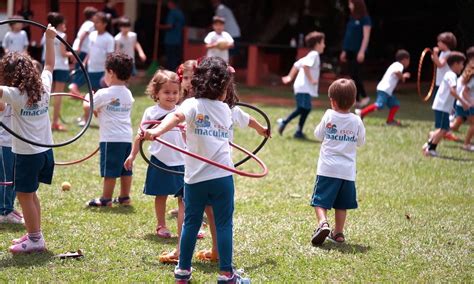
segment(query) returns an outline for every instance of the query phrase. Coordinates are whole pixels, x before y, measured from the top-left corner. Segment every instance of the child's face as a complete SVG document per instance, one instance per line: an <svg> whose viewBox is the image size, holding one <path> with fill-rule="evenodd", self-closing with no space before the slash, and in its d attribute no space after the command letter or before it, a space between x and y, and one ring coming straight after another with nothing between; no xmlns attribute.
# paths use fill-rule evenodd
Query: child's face
<svg viewBox="0 0 474 284"><path fill-rule="evenodd" d="M189 92L191 88L191 81L193 74L193 72L191 71L184 71L183 74L182 82L181 83L181 87L185 90Z"/></svg>
<svg viewBox="0 0 474 284"><path fill-rule="evenodd" d="M452 63L451 70L458 75L461 73L464 67L464 62L455 62L453 65Z"/></svg>
<svg viewBox="0 0 474 284"><path fill-rule="evenodd" d="M11 30L15 32L17 32L21 31L23 27L23 23L15 23L11 25Z"/></svg>
<svg viewBox="0 0 474 284"><path fill-rule="evenodd" d="M60 24L56 27L56 30L62 32L66 32L67 28L66 29L66 24L65 22Z"/></svg>
<svg viewBox="0 0 474 284"><path fill-rule="evenodd" d="M219 34L223 32L224 30L224 24L220 22L214 22L213 24L213 28L215 32Z"/></svg>
<svg viewBox="0 0 474 284"><path fill-rule="evenodd" d="M103 22L96 16L94 16L93 19L95 29L99 32L104 32L106 29L107 24Z"/></svg>
<svg viewBox="0 0 474 284"><path fill-rule="evenodd" d="M320 54L322 54L324 52L325 48L325 40L323 39L318 43L316 43L315 48L316 51Z"/></svg>
<svg viewBox="0 0 474 284"><path fill-rule="evenodd" d="M126 33L130 32L130 27L129 27L124 26L120 27L120 30L122 34L128 34Z"/></svg>
<svg viewBox="0 0 474 284"><path fill-rule="evenodd" d="M158 100L161 107L169 110L174 108L177 103L179 99L179 84L175 82L168 82L164 84L163 84L160 89L157 95Z"/></svg>
<svg viewBox="0 0 474 284"><path fill-rule="evenodd" d="M410 63L410 59L408 58L403 59L401 61L402 66L403 64L404 69L408 68L408 67Z"/></svg>
<svg viewBox="0 0 474 284"><path fill-rule="evenodd" d="M438 48L442 51L446 51L449 50L448 46L444 43L442 41L438 41L437 44Z"/></svg>
<svg viewBox="0 0 474 284"><path fill-rule="evenodd" d="M348 6L350 11L353 12L354 8L354 3L353 5L352 1L349 1Z"/></svg>

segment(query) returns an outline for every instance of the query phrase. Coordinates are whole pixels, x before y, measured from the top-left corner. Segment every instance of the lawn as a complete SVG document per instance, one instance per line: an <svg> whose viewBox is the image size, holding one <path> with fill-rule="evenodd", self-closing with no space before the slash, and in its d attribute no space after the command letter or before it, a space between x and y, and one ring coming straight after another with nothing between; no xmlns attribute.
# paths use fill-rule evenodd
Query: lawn
<svg viewBox="0 0 474 284"><path fill-rule="evenodd" d="M386 110L366 119L367 144L358 150L357 181L359 209L349 212L346 230L347 244L337 246L327 243L318 248L310 246L310 237L316 225L315 214L309 203L313 188L320 144L310 135L324 113L324 108L314 109L309 117L305 131L310 139L305 141L293 140L294 121L281 137L274 131L273 137L259 154L269 168L269 175L261 179L236 177L236 206L234 218L234 262L237 268L243 268L252 281L281 283L318 282L474 282L474 205L473 178L474 154L462 151L459 143L444 141L438 148L441 158L426 158L421 153L421 148L432 125L432 113L428 104L424 104L410 91L399 95L402 104L399 117L405 127L396 128L384 126ZM162 251L173 249L178 239L162 240L154 236L155 223L153 198L142 194L146 165L139 156L135 165L132 193L133 207L127 208L88 209L85 204L89 199L100 196L102 183L99 175L98 156L76 166L56 167L53 184L49 186L41 185L39 192L43 213L43 230L49 249L48 253L12 257L7 251L10 240L23 234L24 227L0 224L0 282L173 282L172 266L160 264L157 257ZM98 128L91 128L84 136L72 145L54 150L56 160L76 159L94 150L98 143ZM194 261L193 279L198 283L215 281L218 269L217 264ZM79 102L66 99L65 118L71 131L65 134L54 134L56 142L66 139L79 129L71 123L80 112ZM143 94L143 86L133 87L136 98L133 114L133 124L137 126L144 109L153 102ZM236 142L252 149L261 140L251 130L236 130ZM291 112L291 107L262 107L273 121ZM57 254L78 249L84 250L85 257L79 260L54 258ZM210 248L210 234L204 239L197 242L197 249ZM71 192L63 192L59 187L64 180L72 184ZM263 88L255 90L246 88L241 94L244 101L248 93L265 92ZM168 223L172 231L176 233L176 221L169 216ZM250 161L242 169L259 171ZM174 208L177 202L171 197L167 208ZM322 104L327 106L327 99L322 95Z"/></svg>

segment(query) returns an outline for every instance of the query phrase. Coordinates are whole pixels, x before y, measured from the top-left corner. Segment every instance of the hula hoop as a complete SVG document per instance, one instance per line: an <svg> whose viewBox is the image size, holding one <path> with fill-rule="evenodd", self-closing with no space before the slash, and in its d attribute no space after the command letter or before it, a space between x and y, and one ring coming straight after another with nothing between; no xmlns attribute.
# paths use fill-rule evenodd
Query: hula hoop
<svg viewBox="0 0 474 284"><path fill-rule="evenodd" d="M11 181L9 182L0 182L0 186L9 186L13 185L13 182Z"/></svg>
<svg viewBox="0 0 474 284"><path fill-rule="evenodd" d="M25 138L16 133L11 129L1 122L0 121L0 126L2 127L13 136L18 139L24 142L32 145L41 147L50 148L61 147L72 143L78 139L86 132L89 127L93 117L93 96L90 96L90 111L84 127L75 136L68 140L57 144L45 144L36 142ZM77 61L80 65L81 69L84 74L89 92L89 94L93 94L90 79L82 62L79 57L69 44L62 38L58 35L55 36L61 43L65 45L67 50L71 52ZM8 20L0 21L0 25L19 22L29 24L46 30L47 27L39 23L33 21L20 19L10 19Z"/></svg>
<svg viewBox="0 0 474 284"><path fill-rule="evenodd" d="M423 64L425 57L428 53L432 54L434 52L429 48L425 48L422 52L419 61L418 65L417 78L417 90L418 94L423 101L427 102L433 94L433 91L435 86L436 70L436 66L433 62L433 74L428 93L424 96L422 95L421 90L421 76Z"/></svg>
<svg viewBox="0 0 474 284"><path fill-rule="evenodd" d="M190 156L196 159L212 165L214 166L245 177L259 178L263 177L268 174L268 169L266 165L256 155L240 146L237 145L231 142L229 142L230 145L240 151L246 154L256 161L259 165L262 168L263 172L258 174L254 173L245 172L245 171L238 170L234 168L226 166L206 158L194 153L188 151L170 143L160 138L155 138L155 141L162 143L164 145L182 153ZM152 124L152 122L145 121L140 126L142 131L144 132L143 125Z"/></svg>

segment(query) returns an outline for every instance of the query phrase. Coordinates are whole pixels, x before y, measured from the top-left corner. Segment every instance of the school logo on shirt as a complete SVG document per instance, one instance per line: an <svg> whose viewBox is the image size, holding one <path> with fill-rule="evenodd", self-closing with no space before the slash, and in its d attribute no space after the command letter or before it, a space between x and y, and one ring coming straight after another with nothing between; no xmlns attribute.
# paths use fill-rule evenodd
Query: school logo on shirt
<svg viewBox="0 0 474 284"><path fill-rule="evenodd" d="M346 129L340 130L337 129L337 125L330 122L326 124L325 138L330 140L343 141L353 142L357 142L357 139L355 134L354 131Z"/></svg>
<svg viewBox="0 0 474 284"><path fill-rule="evenodd" d="M119 98L113 98L115 99L111 99L111 100L108 105L107 104L106 110L116 112L126 112L130 111L131 108L130 105L122 105Z"/></svg>
<svg viewBox="0 0 474 284"><path fill-rule="evenodd" d="M195 119L195 123L196 127L194 131L194 134L202 136L210 136L218 138L229 138L229 130L225 127L216 123L212 124L208 115L202 114L197 114Z"/></svg>
<svg viewBox="0 0 474 284"><path fill-rule="evenodd" d="M47 113L49 108L47 104L43 104L42 108L38 103L35 103L29 106L26 106L20 110L20 115L23 116L39 116L44 114Z"/></svg>

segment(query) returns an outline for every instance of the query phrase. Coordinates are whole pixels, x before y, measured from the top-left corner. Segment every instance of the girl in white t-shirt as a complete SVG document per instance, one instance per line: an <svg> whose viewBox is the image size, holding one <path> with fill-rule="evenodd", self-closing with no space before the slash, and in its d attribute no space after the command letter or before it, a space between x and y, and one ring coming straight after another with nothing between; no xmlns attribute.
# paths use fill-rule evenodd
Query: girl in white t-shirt
<svg viewBox="0 0 474 284"><path fill-rule="evenodd" d="M457 44L457 40L454 34L450 32L442 32L437 37L437 46L433 48L432 61L437 67L436 71L436 75L435 88L433 91L433 97L432 95L433 100L441 83L446 72L449 71L449 67L447 63L447 59L452 50L456 48Z"/></svg>
<svg viewBox="0 0 474 284"><path fill-rule="evenodd" d="M52 73L54 69L54 41L57 32L50 24L46 31L46 53L44 70L40 76L30 56L15 52L10 53L3 57L0 63L0 73L3 74L2 83L6 85L0 87L0 103L6 103L12 106L12 129L21 136L39 143L52 144L53 142L48 111L52 80ZM17 239L13 240L13 244L9 249L12 254L44 251L46 247L41 228L41 209L39 200L36 193L40 183L51 184L54 168L54 161L52 149L32 145L13 137L12 144L12 150L15 162L14 171L14 189L23 212L27 234Z"/></svg>
<svg viewBox="0 0 474 284"><path fill-rule="evenodd" d="M178 110L166 117L162 123L156 128L148 130L144 133L144 139L151 140L162 135L182 122L186 122L186 133L187 147L189 151L229 167L233 167L229 142L233 125L232 112L228 105L224 102L228 88L231 82L232 76L225 61L217 57L203 58L197 67L192 80L193 92L196 97L185 100ZM234 198L234 186L232 173L195 159L189 156L185 156L185 184L184 188L185 204L185 218L180 243L181 248L178 265L174 272L176 280L186 282L191 278L191 261L196 242L196 237L202 222L203 213L206 206L209 201L215 216L217 231L217 241L219 253L219 265L220 269L218 280L223 281L232 281L240 277L234 272L232 264L232 241Z"/></svg>

